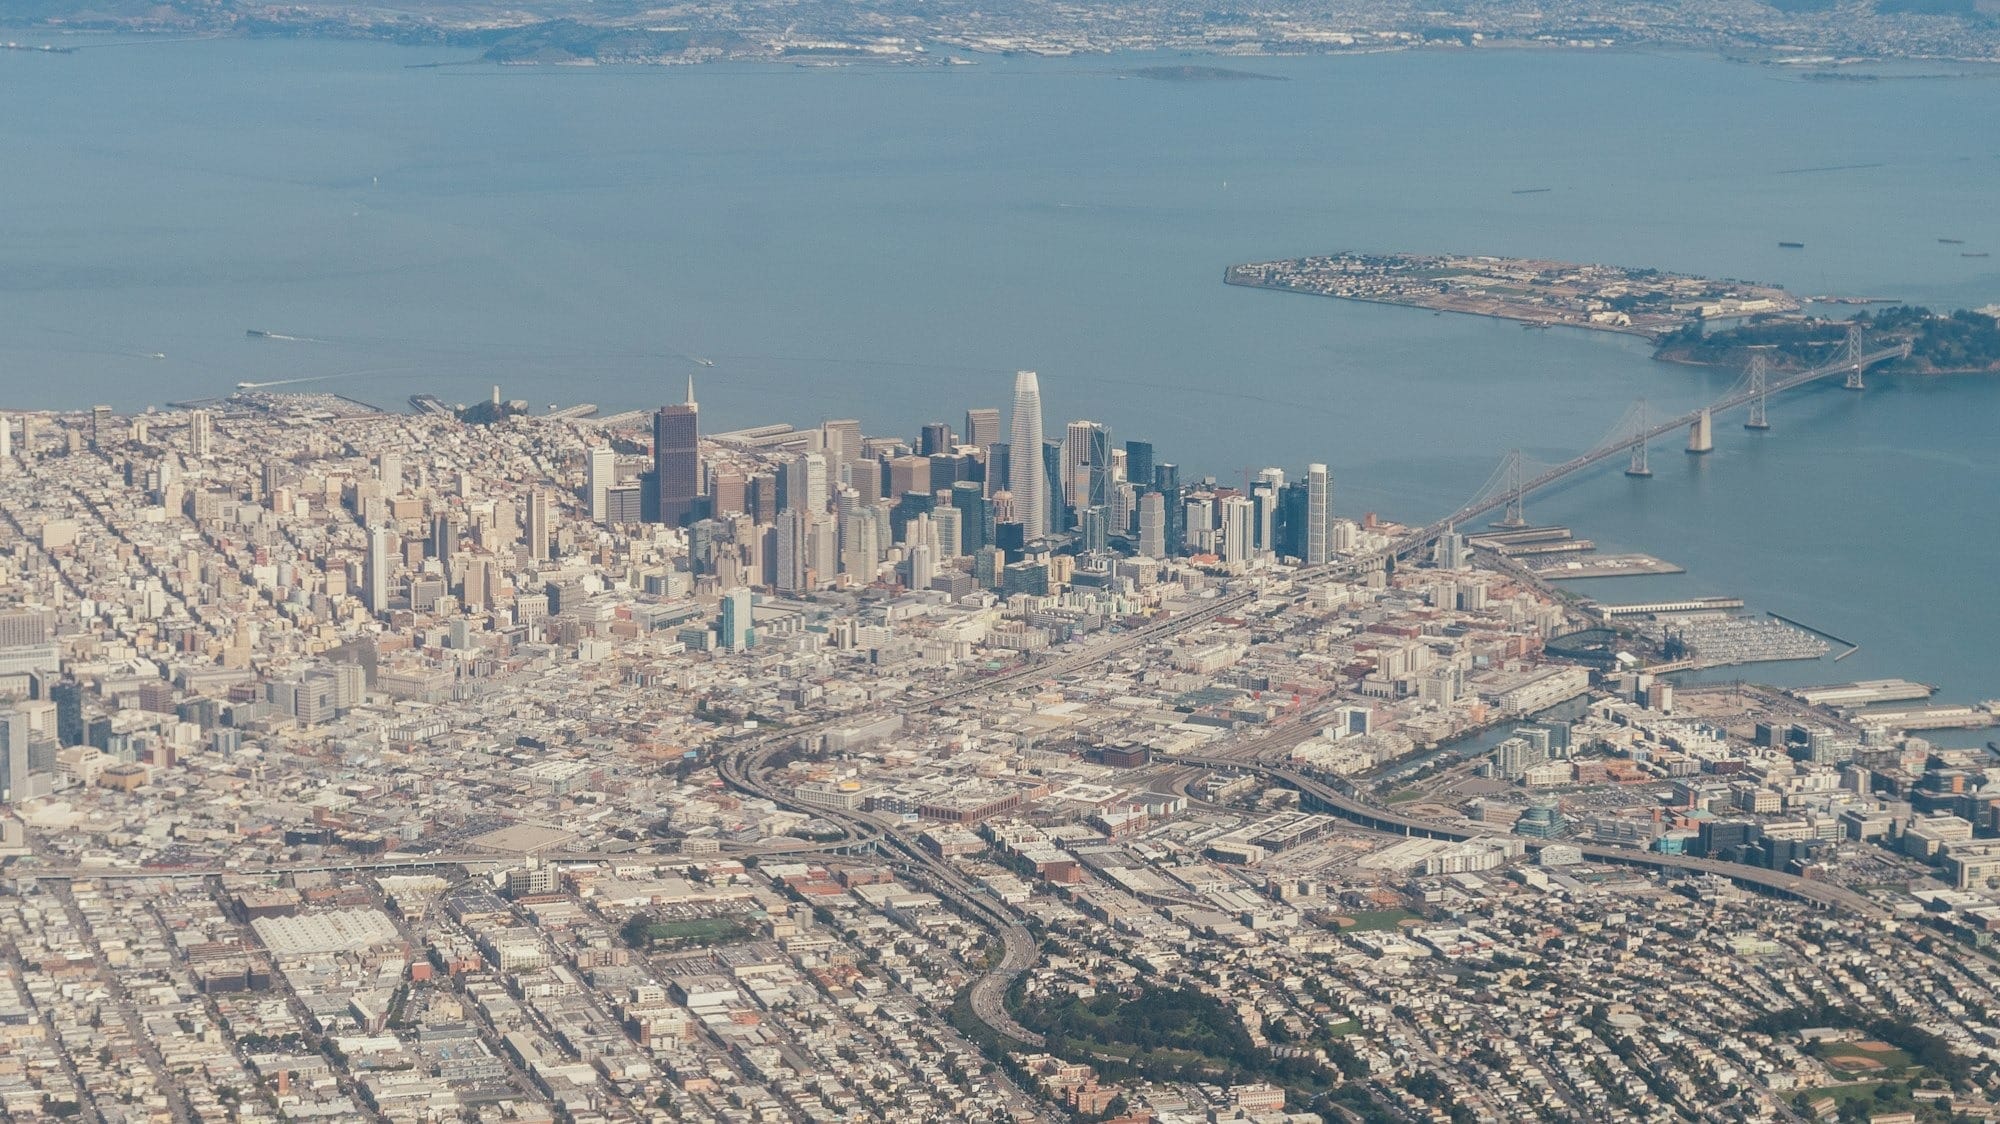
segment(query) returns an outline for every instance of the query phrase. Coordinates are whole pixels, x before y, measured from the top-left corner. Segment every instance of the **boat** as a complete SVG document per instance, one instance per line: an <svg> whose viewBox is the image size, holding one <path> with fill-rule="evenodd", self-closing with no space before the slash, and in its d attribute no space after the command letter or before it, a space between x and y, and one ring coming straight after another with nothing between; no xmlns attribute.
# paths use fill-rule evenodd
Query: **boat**
<svg viewBox="0 0 2000 1124"><path fill-rule="evenodd" d="M269 338L274 334L266 330L256 329L246 329L246 336L252 338Z"/></svg>
<svg viewBox="0 0 2000 1124"><path fill-rule="evenodd" d="M1781 248L1796 249L1800 249L1804 248L1804 243L1795 241L1780 241L1777 245Z"/></svg>
<svg viewBox="0 0 2000 1124"><path fill-rule="evenodd" d="M1960 245L1965 241L1961 239L1939 237L1938 242L1942 244L1953 245Z"/></svg>
<svg viewBox="0 0 2000 1124"><path fill-rule="evenodd" d="M1525 195L1551 192L1552 188L1546 187L1536 187L1524 189L1515 189L1510 193L1516 195Z"/></svg>
<svg viewBox="0 0 2000 1124"><path fill-rule="evenodd" d="M1986 258L1991 256L1989 252L1964 252L1960 254L1962 258Z"/></svg>

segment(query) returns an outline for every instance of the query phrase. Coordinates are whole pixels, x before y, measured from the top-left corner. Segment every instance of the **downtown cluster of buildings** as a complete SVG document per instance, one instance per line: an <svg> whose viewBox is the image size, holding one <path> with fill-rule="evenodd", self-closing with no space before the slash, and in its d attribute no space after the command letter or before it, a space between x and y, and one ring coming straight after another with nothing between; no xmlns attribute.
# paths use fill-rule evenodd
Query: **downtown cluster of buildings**
<svg viewBox="0 0 2000 1124"><path fill-rule="evenodd" d="M644 1121L1282 1120L1334 1098L1362 1119L1652 1119L1737 1106L1743 1119L1781 1119L1799 1094L1870 1079L1792 1032L1744 1029L1765 1012L1824 998L1863 1042L1868 1017L1929 1026L1957 1057L1987 1060L1990 978L1927 945L1940 928L1975 940L1994 908L1977 850L2000 826L1976 760L1877 735L1783 696L1676 691L1644 674L1588 671L1542 648L1586 620L1528 573L1444 539L1434 565L1342 571L1341 556L1382 552L1399 528L1334 518L1325 470L1201 481L1088 420L1045 436L1038 379L1020 375L1009 415L983 407L909 438L867 437L852 420L703 434L693 393L639 429L568 418L393 416L332 396L243 395L196 410L12 415L0 429L0 1103L13 1119ZM1110 1065L1059 1030L1073 1003L1116 1012L1155 993L1241 1027L1245 1056L1180 1068ZM1852 917L1752 902L1711 875L1646 876L1583 860L1603 843L1923 889ZM1403 838L1351 826L1271 778L1278 767L1385 792L1464 839ZM1574 700L1575 719L1521 726L1483 766L1432 756L1430 747ZM1983 1078L1936 1093L1978 1103ZM1003 964L1018 987L977 990ZM755 748L754 784L730 771Z"/></svg>
<svg viewBox="0 0 2000 1124"><path fill-rule="evenodd" d="M586 488L590 517L604 526L643 522L688 529L690 579L792 594L871 585L886 578L910 590L944 590L957 599L970 589L1043 595L1068 587L1108 591L1151 580L1169 557L1187 557L1236 570L1285 556L1313 567L1354 549L1360 528L1332 517L1330 478L1324 465L1310 465L1304 479L1287 482L1283 469L1265 469L1241 488L1181 478L1178 464L1156 459L1153 444L1134 439L1115 446L1108 425L1086 420L1069 422L1060 438L1046 436L1038 377L1021 371L1005 429L998 408L970 408L960 433L944 422L928 423L914 440L864 436L859 420L832 420L806 431L777 425L714 435L705 453L691 383L687 401L655 413L649 461L623 456L608 443L589 452Z"/></svg>

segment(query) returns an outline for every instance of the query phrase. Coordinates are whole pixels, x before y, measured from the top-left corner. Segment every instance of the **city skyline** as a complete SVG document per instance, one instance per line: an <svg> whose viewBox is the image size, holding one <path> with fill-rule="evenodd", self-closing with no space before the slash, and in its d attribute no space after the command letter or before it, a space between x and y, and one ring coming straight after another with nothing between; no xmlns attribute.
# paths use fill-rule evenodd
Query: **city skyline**
<svg viewBox="0 0 2000 1124"><path fill-rule="evenodd" d="M1964 58L1991 54L1990 13L1910 4L1278 9L775 7L748 0L637 14L555 0L502 9L402 0L366 12L51 0L6 34L8 239L0 415L0 1119L117 1124L1465 1124L1663 1124L1667 1121L1967 1124L2000 1119L2000 708L1984 587L2000 353L1988 168L1964 139L2000 96ZM1579 126L1578 106L1639 106L1622 128Z"/></svg>

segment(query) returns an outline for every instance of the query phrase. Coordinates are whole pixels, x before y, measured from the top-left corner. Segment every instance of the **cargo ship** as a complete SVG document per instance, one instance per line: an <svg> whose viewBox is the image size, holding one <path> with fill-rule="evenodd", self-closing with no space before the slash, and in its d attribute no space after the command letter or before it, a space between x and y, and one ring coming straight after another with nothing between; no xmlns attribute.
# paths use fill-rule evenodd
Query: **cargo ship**
<svg viewBox="0 0 2000 1124"><path fill-rule="evenodd" d="M1795 249L1804 249L1804 243L1795 241L1781 241L1777 244L1780 248Z"/></svg>

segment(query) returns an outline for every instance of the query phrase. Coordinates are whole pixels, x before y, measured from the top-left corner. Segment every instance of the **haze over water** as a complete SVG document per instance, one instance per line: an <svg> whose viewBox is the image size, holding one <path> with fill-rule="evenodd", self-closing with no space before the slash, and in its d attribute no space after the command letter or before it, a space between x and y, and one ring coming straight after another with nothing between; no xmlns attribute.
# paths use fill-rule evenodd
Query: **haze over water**
<svg viewBox="0 0 2000 1124"><path fill-rule="evenodd" d="M2000 266L1960 253L2000 249L2000 147L1978 123L2000 120L2000 84L1989 79L1829 82L1692 55L1477 52L1224 62L1290 81L1165 83L1116 75L1153 59L999 60L948 70L408 68L451 55L370 44L221 41L141 45L52 56L0 52L0 201L0 406L125 408L227 392L239 381L343 374L306 385L397 408L418 390L463 402L489 393L621 410L675 399L694 370L707 429L856 415L879 434L1005 402L1012 369L1040 370L1050 426L1088 416L1199 474L1239 481L1245 466L1331 464L1338 511L1426 521L1466 500L1511 446L1557 461L1596 442L1637 396L1675 413L1720 393L1736 375L1654 364L1639 340L1223 287L1227 263L1342 249L1460 251L1598 261L1779 282L1797 292L1880 295L1949 308L2000 301ZM1593 474L1528 506L1609 548L1651 551L1691 570L1683 576L1579 584L1608 600L1733 593L1863 645L1840 664L1755 666L1748 676L1785 683L1908 674L1965 701L2000 695L2000 600L1990 593L2000 495L2000 381L1873 380L1866 395L1812 387L1773 403L1774 432L1752 436L1727 416L1706 459L1656 445L1650 482ZM311 338L295 343L244 338L248 327Z"/></svg>

